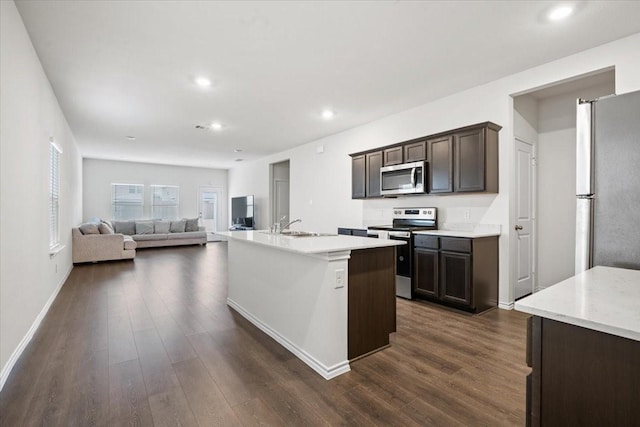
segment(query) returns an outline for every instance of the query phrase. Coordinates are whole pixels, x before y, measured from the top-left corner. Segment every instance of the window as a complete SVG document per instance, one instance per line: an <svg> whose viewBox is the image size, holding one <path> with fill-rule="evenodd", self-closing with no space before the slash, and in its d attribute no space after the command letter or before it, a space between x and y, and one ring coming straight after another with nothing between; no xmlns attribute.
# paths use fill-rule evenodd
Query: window
<svg viewBox="0 0 640 427"><path fill-rule="evenodd" d="M179 186L157 185L151 185L152 208L151 213L151 217L155 219L174 219L178 218L179 198Z"/></svg>
<svg viewBox="0 0 640 427"><path fill-rule="evenodd" d="M112 215L114 220L124 220L141 219L143 215L144 201L144 185L140 184L112 184Z"/></svg>
<svg viewBox="0 0 640 427"><path fill-rule="evenodd" d="M50 249L54 249L60 245L60 234L59 230L60 214L60 155L63 151L51 138L50 143L49 164L50 164L49 187L49 245Z"/></svg>

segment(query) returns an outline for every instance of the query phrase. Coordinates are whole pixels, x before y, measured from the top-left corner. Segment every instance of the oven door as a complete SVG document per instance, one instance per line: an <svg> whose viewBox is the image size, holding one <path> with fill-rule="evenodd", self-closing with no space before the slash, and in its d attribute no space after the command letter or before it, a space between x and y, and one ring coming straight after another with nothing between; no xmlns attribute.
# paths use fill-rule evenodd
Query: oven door
<svg viewBox="0 0 640 427"><path fill-rule="evenodd" d="M411 194L416 193L424 193L425 189L425 161L415 162L398 165L382 167L380 171L381 189L381 195Z"/></svg>
<svg viewBox="0 0 640 427"><path fill-rule="evenodd" d="M408 299L412 299L412 287L411 283L412 261L411 232L395 232L391 231L389 234L389 239L404 241L405 245L396 246L396 296Z"/></svg>

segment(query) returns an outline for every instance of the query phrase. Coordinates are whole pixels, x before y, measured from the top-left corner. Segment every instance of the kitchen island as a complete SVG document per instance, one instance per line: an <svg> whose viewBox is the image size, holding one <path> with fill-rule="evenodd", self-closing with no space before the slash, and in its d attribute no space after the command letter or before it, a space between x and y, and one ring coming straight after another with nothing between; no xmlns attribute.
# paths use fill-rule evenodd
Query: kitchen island
<svg viewBox="0 0 640 427"><path fill-rule="evenodd" d="M228 238L228 305L290 351L325 378L329 379L349 371L349 361L386 347L389 343L389 334L395 330L395 246L405 244L399 241L350 236L326 235L304 237L290 236L262 231L235 231L218 233Z"/></svg>
<svg viewBox="0 0 640 427"><path fill-rule="evenodd" d="M514 309L532 314L528 324L527 363L533 370L527 378L527 425L614 425L618 426L637 425L640 415L640 288L640 271L598 266L516 302Z"/></svg>

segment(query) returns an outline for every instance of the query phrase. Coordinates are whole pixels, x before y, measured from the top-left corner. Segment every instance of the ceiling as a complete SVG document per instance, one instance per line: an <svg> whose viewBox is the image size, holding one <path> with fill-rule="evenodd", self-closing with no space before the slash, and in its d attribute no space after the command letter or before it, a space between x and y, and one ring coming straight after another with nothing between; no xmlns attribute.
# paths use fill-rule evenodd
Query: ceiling
<svg viewBox="0 0 640 427"><path fill-rule="evenodd" d="M640 31L640 1L606 1L578 2L575 14L565 22L551 23L545 19L546 12L557 2L529 1L353 1L331 2L248 1L238 2L188 1L17 1L17 7L84 157L221 168L234 167L236 159L251 160L330 135L430 101L519 71L527 69ZM195 125L208 125L215 120L223 124L221 131L195 129ZM195 85L194 78L202 75L213 80L210 88ZM332 120L323 120L320 113L328 107L337 113Z"/></svg>

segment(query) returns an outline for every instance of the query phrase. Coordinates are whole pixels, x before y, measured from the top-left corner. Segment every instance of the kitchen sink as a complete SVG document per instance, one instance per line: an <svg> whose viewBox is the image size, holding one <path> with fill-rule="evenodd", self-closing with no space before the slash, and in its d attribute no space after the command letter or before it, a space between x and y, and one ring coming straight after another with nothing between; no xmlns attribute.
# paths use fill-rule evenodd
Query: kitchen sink
<svg viewBox="0 0 640 427"><path fill-rule="evenodd" d="M326 233L311 232L294 230L285 230L279 233L272 233L268 231L264 231L263 233L267 234L280 235L294 237L320 237L333 236L337 236L336 234Z"/></svg>

